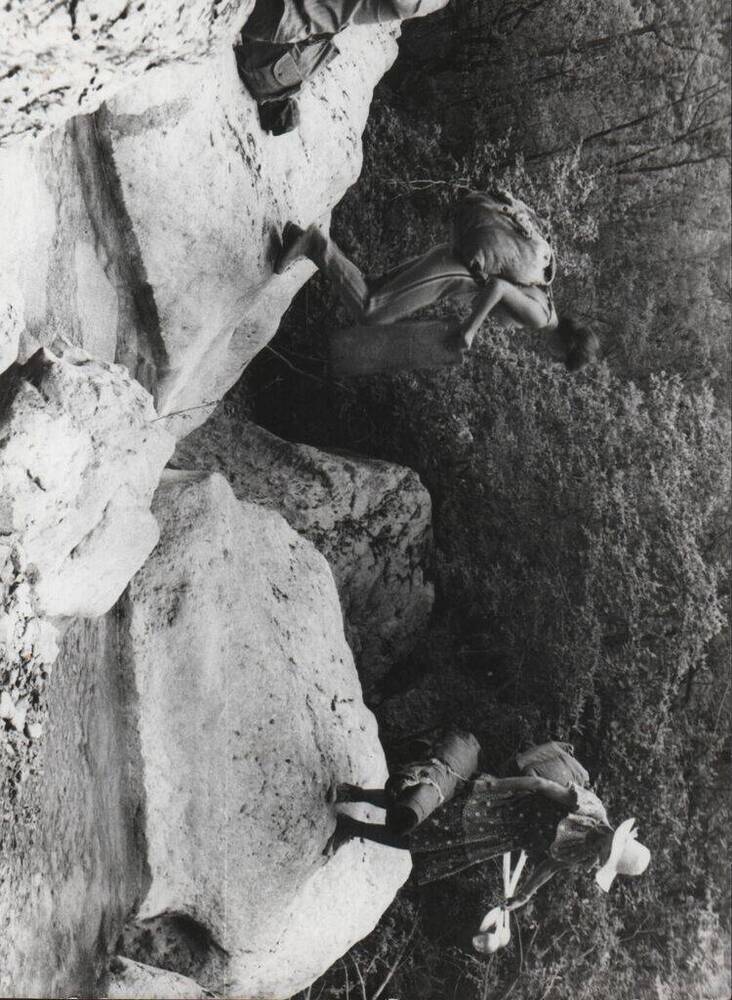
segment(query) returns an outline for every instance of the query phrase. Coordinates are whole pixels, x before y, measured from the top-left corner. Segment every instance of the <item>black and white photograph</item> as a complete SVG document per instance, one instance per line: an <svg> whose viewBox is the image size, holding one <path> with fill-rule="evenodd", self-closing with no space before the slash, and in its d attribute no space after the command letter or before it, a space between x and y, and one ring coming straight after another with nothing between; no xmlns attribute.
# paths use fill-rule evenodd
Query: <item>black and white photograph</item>
<svg viewBox="0 0 732 1000"><path fill-rule="evenodd" d="M727 1000L732 994L732 667L729 623L732 552L732 8L723 0L0 0L0 1000Z"/></svg>

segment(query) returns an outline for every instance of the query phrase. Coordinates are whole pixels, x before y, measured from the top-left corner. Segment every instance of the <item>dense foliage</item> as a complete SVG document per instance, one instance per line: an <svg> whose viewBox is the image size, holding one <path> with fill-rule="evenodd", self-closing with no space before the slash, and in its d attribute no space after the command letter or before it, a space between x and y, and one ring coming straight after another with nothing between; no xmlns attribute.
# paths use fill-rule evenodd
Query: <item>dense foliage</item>
<svg viewBox="0 0 732 1000"><path fill-rule="evenodd" d="M405 689L388 695L377 709L385 735L395 749L406 734L456 722L474 729L483 744L487 767L506 759L513 750L553 735L573 739L615 821L634 814L655 857L649 876L616 889L608 900L600 899L590 879L552 888L521 921L530 940L520 996L604 998L609 974L615 997L654 996L656 982L682 984L690 998L702 955L693 939L726 911L727 743L726 648L721 636L723 602L724 487L728 479L728 434L710 393L687 392L677 377L654 377L644 392L601 369L575 378L498 335L484 343L463 369L442 378L406 374L390 384L380 381L358 395L358 407L342 406L340 441L364 431L361 406L372 422L368 437L388 444L389 455L416 465L433 495L441 610L432 633L395 681ZM490 972L460 949L498 884L480 888L471 880L407 899L424 910L422 931L392 989L394 997L457 997L499 996L515 973L516 954L495 959ZM395 960L401 936L395 934L388 960ZM402 937L412 924L399 924Z"/></svg>
<svg viewBox="0 0 732 1000"><path fill-rule="evenodd" d="M514 750L550 736L572 739L614 821L634 814L655 858L648 874L601 899L589 877L551 885L519 918L520 930L508 951L487 961L470 954L469 934L497 892L497 881L471 875L424 893L408 887L376 930L306 995L419 1000L659 998L710 997L709 958L728 940L729 654L727 633L729 446L729 19L721 2L543 0L525 5L457 1L442 16L408 27L400 60L377 94L367 132L363 176L335 215L337 239L366 270L377 271L444 238L447 209L459 188L504 183L551 219L561 261L558 306L596 325L603 338L605 362L575 377L549 361L537 336L488 332L460 369L322 386L325 329L348 321L318 278L294 304L273 352L266 352L240 389L257 417L281 434L400 461L417 469L433 496L438 604L430 633L408 661L397 666L375 707L385 743L395 757L413 733L453 721L474 729L484 747L486 768L498 767Z"/></svg>

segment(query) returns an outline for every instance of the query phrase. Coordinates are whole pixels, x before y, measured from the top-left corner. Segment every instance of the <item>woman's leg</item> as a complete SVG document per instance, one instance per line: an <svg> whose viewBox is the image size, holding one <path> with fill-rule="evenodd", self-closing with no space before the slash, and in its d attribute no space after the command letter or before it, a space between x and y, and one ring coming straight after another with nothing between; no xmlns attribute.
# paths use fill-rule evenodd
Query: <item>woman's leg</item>
<svg viewBox="0 0 732 1000"><path fill-rule="evenodd" d="M438 246L424 254L397 266L377 281L366 279L359 269L346 257L331 238L313 225L304 231L289 223L283 234L283 251L274 270L279 274L298 257L305 256L312 260L327 277L357 323L361 325L383 325L396 322L446 297L477 294L477 286L469 271L451 252L447 244Z"/></svg>
<svg viewBox="0 0 732 1000"><path fill-rule="evenodd" d="M423 254L397 266L372 285L369 306L368 322L378 324L390 324L445 299L456 297L474 297L479 288L469 271L453 254L448 244L439 244Z"/></svg>
<svg viewBox="0 0 732 1000"><path fill-rule="evenodd" d="M409 850L408 839L384 825L367 823L339 813L337 820L337 828L334 837L338 844L354 838L361 838L368 841L403 850Z"/></svg>
<svg viewBox="0 0 732 1000"><path fill-rule="evenodd" d="M351 803L364 802L380 808L386 809L390 801L388 794L384 788L364 788L348 783L343 783L336 786L335 803Z"/></svg>

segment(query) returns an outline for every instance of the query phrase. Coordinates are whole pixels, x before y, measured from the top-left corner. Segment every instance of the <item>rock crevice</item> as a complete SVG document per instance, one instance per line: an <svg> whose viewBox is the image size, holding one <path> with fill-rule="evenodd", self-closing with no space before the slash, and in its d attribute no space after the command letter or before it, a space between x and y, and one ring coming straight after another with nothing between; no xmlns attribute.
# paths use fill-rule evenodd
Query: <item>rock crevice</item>
<svg viewBox="0 0 732 1000"><path fill-rule="evenodd" d="M104 108L92 116L80 116L72 120L68 127L78 164L79 183L87 213L95 236L94 249L98 257L104 261L104 271L114 288L120 305L114 360L125 365L134 377L155 397L157 378L167 370L167 358L155 299L145 273L142 255L131 221L126 213L120 185L104 124ZM124 321L124 312L130 313L128 322Z"/></svg>
<svg viewBox="0 0 732 1000"><path fill-rule="evenodd" d="M230 405L222 406L203 426L178 444L173 464L218 471L227 478L239 499L252 501L279 511L294 529L309 539L328 560L337 584L349 639L364 687L373 688L395 662L408 653L422 633L432 609L435 591L427 575L432 543L430 497L413 470L354 455L328 453L309 446L286 442L242 417Z"/></svg>

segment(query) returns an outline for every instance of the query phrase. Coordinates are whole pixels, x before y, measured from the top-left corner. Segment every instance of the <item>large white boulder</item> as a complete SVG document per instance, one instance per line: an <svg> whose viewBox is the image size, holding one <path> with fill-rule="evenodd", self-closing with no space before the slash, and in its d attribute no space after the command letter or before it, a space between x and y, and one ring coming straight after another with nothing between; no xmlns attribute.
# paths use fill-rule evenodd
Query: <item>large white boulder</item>
<svg viewBox="0 0 732 1000"><path fill-rule="evenodd" d="M95 110L103 100L144 73L171 62L195 60L228 43L249 14L255 0L189 0L181 5L162 0L86 0L59 4L53 0L22 0L3 4L0 10L0 106L2 110L0 145L8 145L22 136L35 135L56 126L71 116Z"/></svg>
<svg viewBox="0 0 732 1000"><path fill-rule="evenodd" d="M233 56L200 66L172 69L117 96L102 109L100 124L119 183L124 209L139 247L139 256L157 311L164 364L158 364L157 402L160 413L188 411L175 422L188 429L203 421L208 411L189 409L220 398L238 378L242 369L276 332L281 316L312 269L304 261L279 278L271 275L276 234L288 218L306 224L327 214L358 176L361 165L361 140L374 86L397 55L393 29L350 29L338 38L338 57L306 85L301 98L301 125L295 132L277 138L261 132L253 103L238 77Z"/></svg>
<svg viewBox="0 0 732 1000"><path fill-rule="evenodd" d="M24 366L15 366L0 379L0 534L5 542L22 547L24 576L32 583L35 611L46 616L97 616L109 610L156 543L159 529L149 507L157 482L173 448L173 440L156 417L150 395L120 366L101 363L78 351L59 348L59 355L43 348Z"/></svg>
<svg viewBox="0 0 732 1000"><path fill-rule="evenodd" d="M279 278L271 273L278 232L289 217L305 224L325 216L360 174L361 137L375 84L396 56L395 28L350 28L339 37L339 55L303 87L300 128L277 138L261 131L255 103L239 79L231 46L219 47L203 63L170 62L122 90L93 116L79 116L51 135L0 152L0 216L3 224L0 271L23 307L23 329L14 322L0 349L0 364L9 364L17 347L21 361L60 334L101 360L120 361L155 396L159 412L170 415L167 426L178 435L202 423L215 403L238 378L243 368L275 333L281 317L313 267L303 261Z"/></svg>
<svg viewBox="0 0 732 1000"><path fill-rule="evenodd" d="M309 446L287 442L242 417L230 404L223 404L205 424L178 443L173 462L181 467L218 471L226 477L239 499L254 501L280 512L297 532L308 538L328 560L337 584L348 636L364 686L371 687L413 646L430 616L435 590L424 574L431 550L431 501L417 474L408 468L349 454L334 454Z"/></svg>
<svg viewBox="0 0 732 1000"><path fill-rule="evenodd" d="M151 884L139 914L138 927L160 926L160 918L193 922L211 942L210 953L188 968L172 968L219 992L250 998L288 997L309 983L374 926L408 874L411 865L407 853L352 841L326 862L322 854L336 818L326 796L334 782L346 781L373 786L383 784L387 773L374 718L362 703L361 689L344 633L337 592L326 560L277 513L238 500L222 476L190 473L167 474L153 505L162 530L158 547L130 585L128 651L133 659L140 704L139 728L146 796L145 828ZM172 967L172 960L154 951L154 933L140 935L133 958Z"/></svg>

